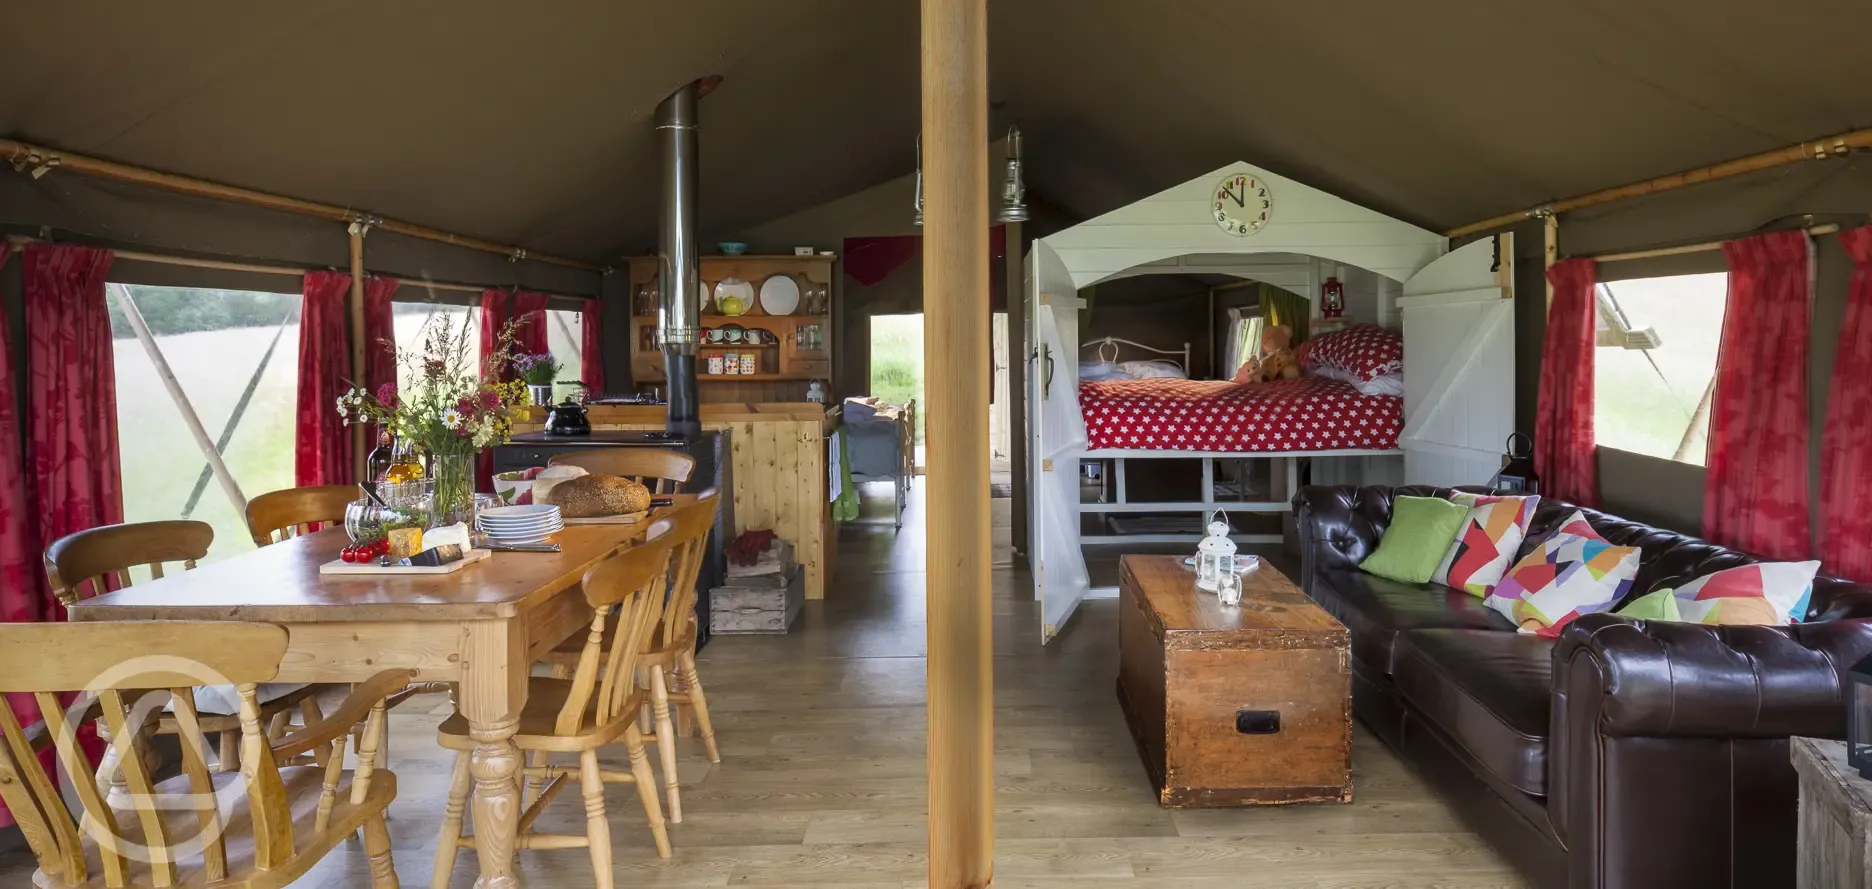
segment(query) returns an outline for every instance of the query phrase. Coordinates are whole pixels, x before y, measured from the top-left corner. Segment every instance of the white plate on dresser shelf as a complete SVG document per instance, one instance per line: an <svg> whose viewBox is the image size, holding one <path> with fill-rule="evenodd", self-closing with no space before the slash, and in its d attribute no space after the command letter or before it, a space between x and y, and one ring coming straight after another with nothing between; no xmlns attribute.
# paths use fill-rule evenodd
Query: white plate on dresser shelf
<svg viewBox="0 0 1872 889"><path fill-rule="evenodd" d="M800 288L794 279L786 275L774 275L764 280L760 292L760 305L768 315L790 315L797 309L800 301Z"/></svg>

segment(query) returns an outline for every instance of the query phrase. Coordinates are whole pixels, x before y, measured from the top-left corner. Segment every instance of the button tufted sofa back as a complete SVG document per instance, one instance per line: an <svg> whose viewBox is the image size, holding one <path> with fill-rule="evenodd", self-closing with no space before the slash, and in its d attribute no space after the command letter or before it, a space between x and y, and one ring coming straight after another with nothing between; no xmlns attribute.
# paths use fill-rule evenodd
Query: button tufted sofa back
<svg viewBox="0 0 1872 889"><path fill-rule="evenodd" d="M1398 496L1446 496L1454 489L1425 486L1308 486L1297 494L1294 501L1300 533L1305 588L1316 570L1354 568L1375 548L1390 520L1393 500ZM1713 572L1759 561L1755 557L1690 536L1543 497L1516 558L1526 555L1577 509L1582 509L1591 527L1611 543L1641 548L1640 567L1630 598L1665 588L1673 588ZM1872 587L1828 575L1817 578L1806 622L1847 618L1872 618Z"/></svg>

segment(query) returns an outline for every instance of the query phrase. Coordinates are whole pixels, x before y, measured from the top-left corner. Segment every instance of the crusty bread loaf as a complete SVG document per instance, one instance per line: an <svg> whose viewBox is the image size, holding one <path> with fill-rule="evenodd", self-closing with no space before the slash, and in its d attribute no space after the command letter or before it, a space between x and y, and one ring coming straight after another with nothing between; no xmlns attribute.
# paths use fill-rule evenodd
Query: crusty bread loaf
<svg viewBox="0 0 1872 889"><path fill-rule="evenodd" d="M644 485L632 480L615 476L593 474L562 481L550 489L543 502L559 506L562 515L567 518L587 518L630 514L648 510L650 503L650 493Z"/></svg>

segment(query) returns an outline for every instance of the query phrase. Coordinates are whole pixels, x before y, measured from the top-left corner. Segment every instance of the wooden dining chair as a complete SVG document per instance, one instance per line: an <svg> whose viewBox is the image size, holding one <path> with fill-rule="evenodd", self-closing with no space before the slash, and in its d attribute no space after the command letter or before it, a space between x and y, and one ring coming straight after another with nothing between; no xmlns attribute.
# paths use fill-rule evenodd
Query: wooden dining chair
<svg viewBox="0 0 1872 889"><path fill-rule="evenodd" d="M659 754L671 823L681 823L680 793L676 757L676 722L672 716L693 718L711 763L721 762L695 658L698 625L696 616L697 582L720 501L712 489L695 502L679 508L657 523L668 528L661 538L671 542L670 593L661 607L646 648L640 655L638 666ZM563 643L543 659L556 677L570 678L579 661L584 640L575 638ZM654 525L650 534L659 534Z"/></svg>
<svg viewBox="0 0 1872 889"><path fill-rule="evenodd" d="M573 678L531 677L527 698L513 742L528 759L520 774L527 787L518 816L517 849L589 848L598 889L613 888L611 835L605 812L605 784L622 782L635 783L660 857L670 858L671 848L643 738L636 721L645 695L634 679L639 657L665 598L672 547L667 535L620 551L592 568L583 576L583 592L594 613ZM471 736L469 721L458 712L439 726L439 744L457 753L437 849L432 888L447 889L459 849L473 846L476 838L462 834L463 813L471 790L470 756L477 743ZM532 829L539 816L569 780L578 782L584 801L588 829L584 836L543 834ZM602 769L596 756L601 747L622 742L632 764L629 772ZM552 765L552 754L578 754L578 766ZM604 645L608 633L615 644Z"/></svg>
<svg viewBox="0 0 1872 889"><path fill-rule="evenodd" d="M629 478L645 485L654 495L674 494L692 475L696 461L694 457L679 451L647 447L608 447L582 449L576 452L557 455L548 464L577 466L592 473Z"/></svg>
<svg viewBox="0 0 1872 889"><path fill-rule="evenodd" d="M101 526L67 535L49 545L44 556L51 587L61 604L68 606L114 589L132 586L132 568L148 568L152 579L164 577L164 564L180 562L185 570L194 568L199 560L206 557L215 536L212 527L200 521L174 520ZM311 685L262 702L262 716L275 736L285 730L296 708L307 726L322 719L317 698L322 688ZM203 730L220 738L217 771L231 771L238 767L240 723L237 714L202 714ZM156 734L174 734L180 729L173 716L163 716ZM120 775L113 796L125 791ZM106 774L117 774L111 763L106 763Z"/></svg>
<svg viewBox="0 0 1872 889"><path fill-rule="evenodd" d="M342 528L349 504L361 496L356 485L324 485L292 488L265 493L249 500L245 511L246 521L255 544L262 547L311 531L313 525L336 524Z"/></svg>
<svg viewBox="0 0 1872 889"><path fill-rule="evenodd" d="M649 686L651 708L671 823L681 823L680 791L676 758L677 725L672 719L672 704L693 719L711 764L721 760L695 659L698 628L696 609L700 569L707 552L708 538L716 519L720 498L711 496L676 510L673 516L671 574L672 587L638 666Z"/></svg>
<svg viewBox="0 0 1872 889"><path fill-rule="evenodd" d="M291 884L353 832L362 831L374 889L398 887L384 813L396 794L396 775L377 767L371 745L383 735L382 699L408 681L408 671L383 672L364 683L328 718L277 741L266 736L256 685L273 679L289 642L285 628L249 622L136 622L0 624L0 693L34 695L45 722L26 729L4 695L0 700L0 794L37 859L36 887L82 889L211 886L220 889L273 889ZM211 774L207 767L206 729L194 708L191 686L226 681L238 684L244 767L239 773ZM110 726L123 773L136 794L120 805L106 800L76 733L77 725L95 720ZM147 733L165 703L180 729L181 775L161 781L127 750ZM368 726L354 772L343 769L351 727L360 721ZM74 808L39 755L49 748L71 779ZM281 766L304 753L321 748L326 766Z"/></svg>

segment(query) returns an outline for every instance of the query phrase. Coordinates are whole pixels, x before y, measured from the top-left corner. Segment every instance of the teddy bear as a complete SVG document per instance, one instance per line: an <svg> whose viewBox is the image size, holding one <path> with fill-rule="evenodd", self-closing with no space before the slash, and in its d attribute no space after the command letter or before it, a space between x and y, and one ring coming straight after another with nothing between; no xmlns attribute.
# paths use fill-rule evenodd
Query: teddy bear
<svg viewBox="0 0 1872 889"><path fill-rule="evenodd" d="M1253 384L1278 379L1297 379L1301 374L1291 346L1292 330L1286 325L1276 323L1264 326L1258 355L1247 356L1233 380L1239 384Z"/></svg>

